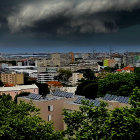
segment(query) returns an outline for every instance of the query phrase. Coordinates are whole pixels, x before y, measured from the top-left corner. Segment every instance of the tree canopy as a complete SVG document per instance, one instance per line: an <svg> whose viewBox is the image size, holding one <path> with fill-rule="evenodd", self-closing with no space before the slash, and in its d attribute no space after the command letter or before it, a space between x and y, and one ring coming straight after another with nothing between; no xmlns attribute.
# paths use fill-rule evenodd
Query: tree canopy
<svg viewBox="0 0 140 140"><path fill-rule="evenodd" d="M93 99L97 97L98 88L98 84L96 80L92 81L94 80L85 80L81 82L78 86L76 90L75 94L85 96L87 98L92 98Z"/></svg>
<svg viewBox="0 0 140 140"><path fill-rule="evenodd" d="M108 73L110 74L106 74L108 75L102 79L99 79L98 81L99 89L98 94L100 95L111 94L123 96L129 96L133 89L134 88L137 86L136 77L137 76L133 73Z"/></svg>
<svg viewBox="0 0 140 140"><path fill-rule="evenodd" d="M67 126L67 128L65 132L67 138L73 140L82 140L103 139L114 140L121 139L121 140L125 139L130 140L134 140L132 139L138 140L140 136L140 109L138 109L138 105L136 108L135 104L140 105L140 89L136 88L131 95L130 99L131 107L117 108L113 110L108 110L106 107L106 103L102 102L101 103L99 107L96 107L91 104L90 105L88 101L83 101L83 104L78 111L74 111L64 110L64 120Z"/></svg>
<svg viewBox="0 0 140 140"><path fill-rule="evenodd" d="M47 83L36 83L36 85L37 85L39 89L39 93L40 95L45 96L50 93L50 90Z"/></svg>
<svg viewBox="0 0 140 140"><path fill-rule="evenodd" d="M72 72L69 70L61 69L58 71L58 75L54 78L57 80L61 82L62 83L64 84L62 85L67 85L69 79L72 75Z"/></svg>
<svg viewBox="0 0 140 140"><path fill-rule="evenodd" d="M81 70L77 70L77 72L83 73L84 78L87 80L92 80L96 79L94 71L90 69L79 69Z"/></svg>
<svg viewBox="0 0 140 140"><path fill-rule="evenodd" d="M54 131L54 130L51 123L47 123L41 119L38 115L38 112L39 110L35 108L32 104L29 104L22 102L20 104L16 104L15 102L11 100L11 96L9 95L3 95L1 96L0 97L0 139L3 140L45 140L55 140L53 139L62 140L63 138L62 134L63 133Z"/></svg>

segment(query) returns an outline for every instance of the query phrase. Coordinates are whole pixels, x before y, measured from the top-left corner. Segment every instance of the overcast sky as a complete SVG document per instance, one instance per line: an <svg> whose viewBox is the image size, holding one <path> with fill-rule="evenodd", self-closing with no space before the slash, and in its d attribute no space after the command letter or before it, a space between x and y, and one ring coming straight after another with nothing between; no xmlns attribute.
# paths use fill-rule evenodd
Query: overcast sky
<svg viewBox="0 0 140 140"><path fill-rule="evenodd" d="M108 51L110 47L115 51L140 51L140 0L0 0L0 52L62 52L70 51L81 52L90 52L95 49L97 51Z"/></svg>

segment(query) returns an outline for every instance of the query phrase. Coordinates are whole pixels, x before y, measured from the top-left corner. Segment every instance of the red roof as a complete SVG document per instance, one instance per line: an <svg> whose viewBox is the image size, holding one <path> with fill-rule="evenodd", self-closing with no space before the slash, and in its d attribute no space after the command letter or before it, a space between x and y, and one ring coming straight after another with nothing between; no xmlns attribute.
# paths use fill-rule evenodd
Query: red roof
<svg viewBox="0 0 140 140"><path fill-rule="evenodd" d="M46 83L50 86L56 86L61 87L62 86L61 82L55 81L50 81Z"/></svg>
<svg viewBox="0 0 140 140"><path fill-rule="evenodd" d="M3 86L7 87L11 87L15 86L15 85L11 83L7 83Z"/></svg>
<svg viewBox="0 0 140 140"><path fill-rule="evenodd" d="M134 72L134 67L126 66L128 67L125 67L121 69L118 69L115 71L119 72L126 71L130 71Z"/></svg>

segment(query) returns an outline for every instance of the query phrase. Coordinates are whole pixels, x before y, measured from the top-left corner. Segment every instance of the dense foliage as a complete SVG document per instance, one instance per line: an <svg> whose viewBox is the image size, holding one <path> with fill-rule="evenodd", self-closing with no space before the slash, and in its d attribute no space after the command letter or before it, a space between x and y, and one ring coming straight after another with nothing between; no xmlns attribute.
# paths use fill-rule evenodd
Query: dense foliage
<svg viewBox="0 0 140 140"><path fill-rule="evenodd" d="M50 90L47 83L36 83L36 85L37 85L39 89L39 93L40 95L45 96L50 93Z"/></svg>
<svg viewBox="0 0 140 140"><path fill-rule="evenodd" d="M92 81L90 80L91 81L85 80L79 84L76 90L75 94L85 96L87 98L92 98L93 99L97 97L98 88L98 84L96 80L93 81L92 79Z"/></svg>
<svg viewBox="0 0 140 140"><path fill-rule="evenodd" d="M72 76L72 72L69 70L61 69L58 71L58 75L55 77L55 81L56 80L60 81L63 85L67 85L68 83L69 78Z"/></svg>
<svg viewBox="0 0 140 140"><path fill-rule="evenodd" d="M106 109L106 104L102 102L99 107L95 107L87 102L83 102L83 104L78 111L72 111L64 110L64 120L67 125L67 129L65 132L67 137L72 140L87 140L98 139L96 140L102 139L115 140L119 139L123 140L128 139L126 140L133 139L138 140L140 136L140 89L136 88L133 91L132 96L131 94L130 102L132 106L128 108L129 107L121 108L117 108L113 110L110 110L110 111Z"/></svg>
<svg viewBox="0 0 140 140"><path fill-rule="evenodd" d="M54 131L54 130L51 123L47 123L42 120L38 115L38 109L36 109L33 105L29 104L25 104L24 102L19 103L21 104L16 104L15 102L11 100L11 96L7 95L4 95L0 96L0 139L3 140L53 140L57 139L58 140L62 140L63 138L62 134L59 132Z"/></svg>
<svg viewBox="0 0 140 140"><path fill-rule="evenodd" d="M4 85L2 81L0 79L0 87L3 87Z"/></svg>
<svg viewBox="0 0 140 140"><path fill-rule="evenodd" d="M79 69L81 70L77 70L77 72L82 73L83 73L84 79L88 80L92 80L96 79L94 71L93 71L90 69Z"/></svg>
<svg viewBox="0 0 140 140"><path fill-rule="evenodd" d="M36 82L37 84L36 79L30 78L29 75L30 74L24 73L24 84L27 85L36 84Z"/></svg>
<svg viewBox="0 0 140 140"><path fill-rule="evenodd" d="M99 89L98 92L99 95L111 94L125 96L129 96L133 89L134 88L137 86L136 77L137 76L133 73L109 73L105 78L101 79L98 80Z"/></svg>

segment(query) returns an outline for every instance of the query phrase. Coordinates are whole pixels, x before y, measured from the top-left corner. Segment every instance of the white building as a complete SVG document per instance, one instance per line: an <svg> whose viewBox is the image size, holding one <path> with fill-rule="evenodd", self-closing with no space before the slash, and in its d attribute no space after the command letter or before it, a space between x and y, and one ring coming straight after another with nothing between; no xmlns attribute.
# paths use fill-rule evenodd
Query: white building
<svg viewBox="0 0 140 140"><path fill-rule="evenodd" d="M37 82L40 83L45 83L49 81L54 81L54 79L55 73L38 73L38 75Z"/></svg>
<svg viewBox="0 0 140 140"><path fill-rule="evenodd" d="M81 80L83 77L84 79L83 74L84 73L72 73L72 77L71 81L72 85L77 85L79 80Z"/></svg>

